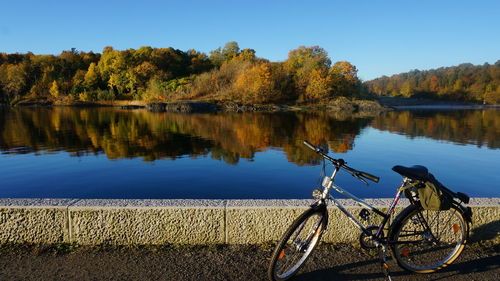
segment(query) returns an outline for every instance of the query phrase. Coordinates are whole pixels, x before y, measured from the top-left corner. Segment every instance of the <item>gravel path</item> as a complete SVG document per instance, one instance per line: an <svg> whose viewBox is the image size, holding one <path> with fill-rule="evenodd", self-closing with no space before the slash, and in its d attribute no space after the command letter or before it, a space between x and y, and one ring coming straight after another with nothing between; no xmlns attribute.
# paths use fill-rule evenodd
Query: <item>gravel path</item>
<svg viewBox="0 0 500 281"><path fill-rule="evenodd" d="M266 280L266 273L268 262L272 249L268 246L235 246L189 247L177 246L159 247L79 247L72 251L68 245L51 246L29 245L10 245L0 248L0 280ZM376 252L362 250L349 245L320 245L294 280L384 280L380 270ZM394 280L500 280L500 248L498 244L485 247L476 243L468 246L456 262L440 272L426 275L417 275L403 271L392 260L390 264Z"/></svg>

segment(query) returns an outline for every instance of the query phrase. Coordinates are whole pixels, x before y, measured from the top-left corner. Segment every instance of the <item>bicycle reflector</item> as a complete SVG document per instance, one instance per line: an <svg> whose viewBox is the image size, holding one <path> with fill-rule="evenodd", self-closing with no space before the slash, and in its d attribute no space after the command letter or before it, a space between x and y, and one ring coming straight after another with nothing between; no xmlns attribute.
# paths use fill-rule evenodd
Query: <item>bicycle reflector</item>
<svg viewBox="0 0 500 281"><path fill-rule="evenodd" d="M403 256L408 257L409 255L409 249L405 248L403 248L402 250L401 248L401 253Z"/></svg>
<svg viewBox="0 0 500 281"><path fill-rule="evenodd" d="M278 259L282 259L283 258L285 254L285 250L283 249L280 253Z"/></svg>

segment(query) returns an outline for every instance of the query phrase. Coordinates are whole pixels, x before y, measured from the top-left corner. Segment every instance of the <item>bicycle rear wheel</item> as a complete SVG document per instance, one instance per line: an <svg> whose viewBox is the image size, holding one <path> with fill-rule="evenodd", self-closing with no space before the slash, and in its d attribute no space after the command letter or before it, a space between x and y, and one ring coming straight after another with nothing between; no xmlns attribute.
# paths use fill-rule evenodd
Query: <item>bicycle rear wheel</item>
<svg viewBox="0 0 500 281"><path fill-rule="evenodd" d="M394 223L390 235L390 241L394 256L400 266L407 270L419 273L430 273L445 267L450 264L459 256L463 249L468 238L469 232L469 226L464 217L463 211L459 207L453 206L448 210L437 211L425 210L419 204L409 206L403 210Z"/></svg>
<svg viewBox="0 0 500 281"><path fill-rule="evenodd" d="M279 281L286 280L294 276L305 262L320 239L323 232L326 228L328 218L325 204L310 208L295 220L285 233L274 251L268 270L268 276L271 281Z"/></svg>

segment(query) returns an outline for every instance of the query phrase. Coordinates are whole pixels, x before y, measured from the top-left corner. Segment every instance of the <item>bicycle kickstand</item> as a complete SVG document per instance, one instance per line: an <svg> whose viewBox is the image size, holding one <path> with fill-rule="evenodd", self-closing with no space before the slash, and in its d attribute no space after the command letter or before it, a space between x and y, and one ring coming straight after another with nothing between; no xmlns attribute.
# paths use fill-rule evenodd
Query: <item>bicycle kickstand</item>
<svg viewBox="0 0 500 281"><path fill-rule="evenodd" d="M390 275L389 268L387 261L387 252L386 245L382 244L379 244L379 249L380 259L382 270L384 274L388 281L392 281L392 279Z"/></svg>

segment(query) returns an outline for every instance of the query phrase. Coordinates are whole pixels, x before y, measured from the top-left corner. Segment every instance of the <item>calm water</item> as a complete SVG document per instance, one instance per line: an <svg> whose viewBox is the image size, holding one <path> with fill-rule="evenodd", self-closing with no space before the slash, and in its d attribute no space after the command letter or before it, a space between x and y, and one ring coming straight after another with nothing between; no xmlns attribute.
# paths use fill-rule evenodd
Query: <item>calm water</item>
<svg viewBox="0 0 500 281"><path fill-rule="evenodd" d="M143 110L123 110L107 108L82 109L78 108L0 108L0 197L103 198L309 198L311 190L316 184L320 169L318 158L300 143L304 140L327 146L334 157L344 158L350 166L380 176L382 182L366 186L345 173L339 179L339 185L350 186L349 190L362 197L392 197L402 177L390 170L393 165L425 165L440 180L452 189L481 197L500 197L500 110L396 111L370 117L321 113L246 113L184 114L153 113Z"/></svg>

